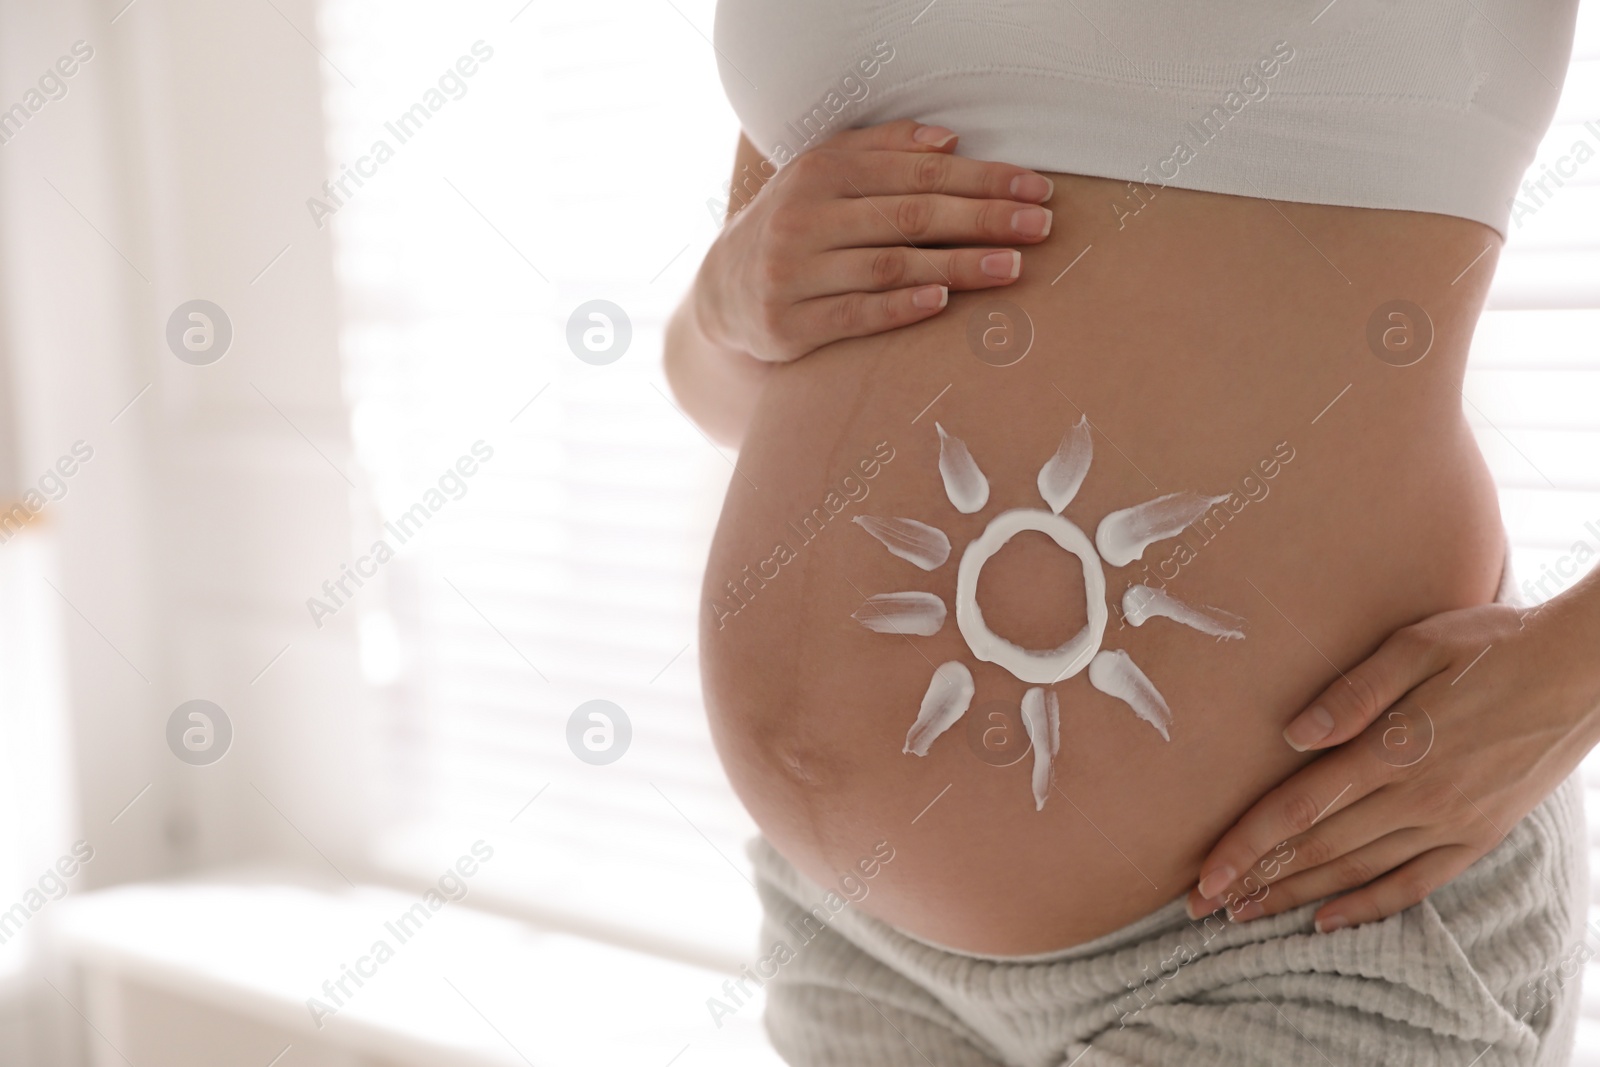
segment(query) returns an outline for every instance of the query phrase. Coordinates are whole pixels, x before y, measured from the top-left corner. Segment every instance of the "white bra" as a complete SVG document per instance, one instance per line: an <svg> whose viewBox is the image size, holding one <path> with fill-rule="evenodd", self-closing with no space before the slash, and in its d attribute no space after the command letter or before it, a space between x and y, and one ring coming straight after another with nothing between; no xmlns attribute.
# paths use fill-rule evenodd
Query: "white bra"
<svg viewBox="0 0 1600 1067"><path fill-rule="evenodd" d="M723 88L753 144L778 167L838 130L911 117L959 132L959 154L1033 168L1290 201L1432 212L1474 219L1505 235L1513 197L1552 118L1571 52L1577 0L1314 0L1299 12L1276 0L855 0L718 0L714 36Z"/></svg>

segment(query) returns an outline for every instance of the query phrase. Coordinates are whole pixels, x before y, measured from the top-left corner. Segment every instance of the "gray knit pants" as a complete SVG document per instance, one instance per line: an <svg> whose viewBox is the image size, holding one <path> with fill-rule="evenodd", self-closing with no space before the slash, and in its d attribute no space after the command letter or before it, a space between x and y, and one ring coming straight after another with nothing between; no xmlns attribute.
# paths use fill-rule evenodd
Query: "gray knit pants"
<svg viewBox="0 0 1600 1067"><path fill-rule="evenodd" d="M767 983L766 1029L776 1049L794 1067L1047 1067L1359 1065L1481 1067L1566 1064L1572 1045L1583 962L1600 949L1600 935L1586 928L1587 858L1580 784L1572 777L1516 827L1496 849L1422 903L1382 921L1320 935L1312 930L1314 904L1235 926L1222 917L1188 921L1181 898L1121 930L1063 952L1011 961L948 951L914 939L847 906L819 934L810 913L827 892L801 876L761 838L750 846L765 912L761 950L783 941L794 953Z"/></svg>

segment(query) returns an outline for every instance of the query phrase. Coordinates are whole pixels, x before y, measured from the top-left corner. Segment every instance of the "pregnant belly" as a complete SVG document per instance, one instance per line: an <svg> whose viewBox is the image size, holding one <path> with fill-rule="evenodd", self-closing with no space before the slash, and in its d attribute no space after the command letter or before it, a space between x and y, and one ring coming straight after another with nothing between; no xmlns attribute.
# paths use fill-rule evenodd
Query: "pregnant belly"
<svg viewBox="0 0 1600 1067"><path fill-rule="evenodd" d="M1321 689L1403 624L1493 597L1503 549L1493 487L1462 417L1459 389L1470 335L1493 267L1495 235L1475 223L1433 215L1289 204L1174 190L1159 191L1136 215L1125 183L1058 175L1053 236L1025 257L1025 276L1007 291L957 295L935 320L880 337L838 343L773 373L732 479L705 576L701 658L712 730L731 781L765 834L800 869L825 886L864 861L878 871L859 907L926 940L999 955L1048 951L1108 933L1187 891L1209 845L1251 802L1305 761L1282 742L1281 729ZM1166 528L1131 563L1092 541L1107 516L1175 492L1214 498L1180 533ZM1040 472L1083 418L1088 472L1060 512L1041 496ZM936 670L973 688L967 711L916 755L903 751L920 709L965 686L931 685ZM869 519L912 519L949 540L948 558L886 549ZM1058 752L1039 769L1020 707L1036 686L1058 706ZM940 470L941 429L965 445L988 490L980 508L974 480L952 492ZM1206 618L1154 615L1136 626L1122 605L1134 584L1200 610ZM1029 513L1014 537L991 531L982 568L967 548L1012 508ZM917 608L916 633L881 632L896 603ZM1057 650L1084 633L1076 648L1048 662L1012 650ZM1083 663L1097 649L1122 684ZM895 850L891 864L871 863L879 841ZM1388 317L1394 300L1423 310Z"/></svg>

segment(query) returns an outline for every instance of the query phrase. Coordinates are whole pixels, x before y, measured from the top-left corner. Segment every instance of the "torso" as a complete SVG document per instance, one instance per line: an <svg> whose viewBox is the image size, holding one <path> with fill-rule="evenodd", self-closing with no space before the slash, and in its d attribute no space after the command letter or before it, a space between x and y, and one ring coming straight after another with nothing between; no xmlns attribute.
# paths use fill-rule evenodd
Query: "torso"
<svg viewBox="0 0 1600 1067"><path fill-rule="evenodd" d="M1024 254L1023 277L1007 290L957 294L935 319L890 334L834 344L772 373L733 477L706 573L701 656L712 732L734 786L769 840L804 873L827 885L886 839L896 851L858 907L915 935L970 952L1020 955L1071 946L1122 926L1190 889L1207 848L1254 800L1305 761L1283 742L1280 730L1322 688L1405 623L1493 598L1504 546L1493 486L1462 415L1461 383L1468 346L1501 243L1486 225L1444 215L1293 204L1165 188L1119 225L1111 200L1135 206L1126 183L1056 174L1052 237ZM1035 812L1028 757L1006 767L981 758L967 721L1019 701L1028 684L971 654L953 617L956 571L963 547L1005 508L1042 506L1034 478L1081 412L1094 425L1094 465L1065 515L1091 535L1103 515L1177 490L1235 494L1228 519L1151 546L1138 563L1105 571L1112 606L1130 582L1162 580L1171 594L1245 617L1246 639L1223 642L1165 619L1130 628L1113 611L1102 645L1128 651L1173 709L1170 742L1079 673L1053 686L1062 707L1056 792ZM1086 620L1080 565L1040 534L1019 534L985 568L978 597L991 627L1028 648L1058 646ZM967 663L978 689L971 710L920 758L901 751L936 663ZM907 589L938 593L953 612L935 637L872 634L850 617L869 594ZM944 529L955 547L948 562L929 573L889 554L852 517L903 515ZM1027 311L1035 337L1025 358L1004 368L978 358L968 341L969 320L1004 300ZM1430 348L1417 364L1376 356L1367 339L1373 312L1396 299L1421 306L1433 325ZM968 516L952 508L938 474L936 421L968 444L992 485L988 506Z"/></svg>

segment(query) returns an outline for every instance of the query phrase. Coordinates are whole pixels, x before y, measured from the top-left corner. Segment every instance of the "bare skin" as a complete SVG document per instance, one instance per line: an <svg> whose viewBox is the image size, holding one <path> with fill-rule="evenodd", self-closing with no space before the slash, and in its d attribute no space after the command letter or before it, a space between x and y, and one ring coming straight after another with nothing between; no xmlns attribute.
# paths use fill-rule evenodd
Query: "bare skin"
<svg viewBox="0 0 1600 1067"><path fill-rule="evenodd" d="M706 293L692 299L669 333L668 372L687 410L742 448L706 572L701 651L710 724L732 783L767 836L801 871L827 883L886 838L897 850L861 907L917 935L964 950L1001 954L1046 952L1106 934L1192 889L1209 848L1259 798L1313 758L1286 745L1280 731L1339 675L1408 624L1492 600L1504 547L1493 486L1461 413L1459 383L1500 240L1481 224L1444 216L1272 202L1187 191L1054 174L1050 234L1026 244L1020 278L975 285L951 263L949 303L930 311L883 300L883 316L911 319L812 346L800 340L758 364ZM1222 643L1163 619L1130 629L1113 617L1104 645L1127 650L1173 707L1171 742L1078 676L1057 684L1063 719L1054 793L1035 813L1027 760L999 768L979 758L960 722L919 759L900 750L935 664L958 658L974 669L977 714L986 703L1017 704L1026 686L999 667L975 661L951 620L936 637L873 635L849 618L868 594L918 589L952 604L959 551L1001 509L1040 506L1033 478L1080 413L1094 424L1095 464L1066 515L1090 533L1104 514L1176 490L1238 494L1246 502L1176 565L1171 544L1155 544L1140 563L1106 571L1113 604L1129 582L1170 578L1169 593L1246 617L1247 639ZM993 628L1025 647L1053 647L1084 624L1081 570L1041 535L1020 535L986 568L978 597ZM947 531L956 551L931 574L891 556L849 518L862 514L913 517ZM967 442L993 486L988 508L960 516L947 501L937 471L936 419ZM968 323L999 298L1025 310L1035 337L1026 358L1005 368L980 360L968 345ZM1398 298L1425 308L1434 336L1419 363L1375 356L1366 339L1374 310ZM803 535L794 528L834 492L855 495L867 493ZM908 235L915 244L987 244L988 233ZM781 540L794 558L769 564Z"/></svg>

